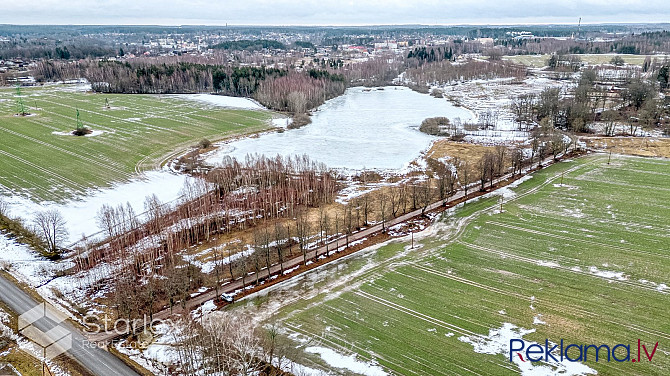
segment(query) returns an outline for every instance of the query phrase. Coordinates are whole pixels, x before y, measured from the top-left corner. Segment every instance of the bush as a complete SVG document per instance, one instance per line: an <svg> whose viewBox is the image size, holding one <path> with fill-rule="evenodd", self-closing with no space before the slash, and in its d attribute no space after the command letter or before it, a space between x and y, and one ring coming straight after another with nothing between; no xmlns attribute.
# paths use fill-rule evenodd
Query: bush
<svg viewBox="0 0 670 376"><path fill-rule="evenodd" d="M448 118L444 117L436 117L432 118L428 118L423 121L420 126L419 130L424 133L431 135L438 136L446 134L442 129L450 126L450 122Z"/></svg>
<svg viewBox="0 0 670 376"><path fill-rule="evenodd" d="M212 146L212 142L208 139L207 138L203 138L203 139L199 141L198 146L201 149L206 149L211 147Z"/></svg>
<svg viewBox="0 0 670 376"><path fill-rule="evenodd" d="M620 56L614 56L610 61L611 64L617 66L623 66L625 63L624 59Z"/></svg>
<svg viewBox="0 0 670 376"><path fill-rule="evenodd" d="M300 113L302 114L297 114L293 116L292 121L287 127L289 129L297 129L311 123L311 119L310 116L304 113Z"/></svg>
<svg viewBox="0 0 670 376"><path fill-rule="evenodd" d="M79 127L73 131L72 134L76 136L84 136L92 133L92 130L90 128L86 127Z"/></svg>
<svg viewBox="0 0 670 376"><path fill-rule="evenodd" d="M452 135L450 138L451 141L459 142L463 141L466 135L465 133L459 133Z"/></svg>

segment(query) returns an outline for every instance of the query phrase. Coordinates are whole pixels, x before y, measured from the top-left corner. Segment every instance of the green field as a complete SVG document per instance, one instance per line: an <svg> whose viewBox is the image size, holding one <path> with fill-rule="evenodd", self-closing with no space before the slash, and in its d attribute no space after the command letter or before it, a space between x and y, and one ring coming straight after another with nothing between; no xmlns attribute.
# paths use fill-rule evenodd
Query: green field
<svg viewBox="0 0 670 376"><path fill-rule="evenodd" d="M594 350L585 364L603 375L670 375L670 288L663 287L670 282L670 160L617 157L608 165L606 156L591 156L557 164L537 173L510 192L500 214L498 196L472 202L445 215L418 249L410 250L407 243L394 243L306 276L292 284L237 308L249 310L267 321L278 321L292 339L311 340L301 345L331 348L345 355L355 354L361 362L373 360L389 374L418 375L520 375L519 366L504 355L509 341L490 351L496 337L487 338L491 330L503 328L505 323L533 331L522 338L544 344L545 340L581 344L631 344L631 354L636 358L638 337L651 350L658 340L659 346L651 363L642 352L642 363L593 362ZM304 353L295 360L308 367L321 368L326 363L315 353ZM545 365L546 370L528 369L522 375L576 374L568 369L559 374L555 366ZM283 308L274 311L280 301Z"/></svg>
<svg viewBox="0 0 670 376"><path fill-rule="evenodd" d="M504 56L503 59L534 67L543 67L547 65L547 61L551 55L543 54L545 55L524 55ZM609 64L614 54L580 54L579 56L583 62L590 64ZM642 65L645 59L648 55L617 54L622 57L625 63L635 65ZM650 55L652 59L656 58L661 62L669 56L662 55Z"/></svg>
<svg viewBox="0 0 670 376"><path fill-rule="evenodd" d="M36 200L62 201L91 188L106 186L113 182L127 180L141 171L153 168L172 153L195 144L202 138L221 139L232 135L259 131L267 128L272 114L268 111L235 110L211 107L195 102L165 96L96 94L73 91L64 85L38 88L24 88L21 93L25 104L34 116L22 117L13 115L17 112L15 89L0 89L0 185L13 193L24 193ZM84 126L104 133L91 137L79 137L56 134L52 132L68 132L76 128L76 112L77 108ZM106 108L105 99L109 100L110 109Z"/></svg>

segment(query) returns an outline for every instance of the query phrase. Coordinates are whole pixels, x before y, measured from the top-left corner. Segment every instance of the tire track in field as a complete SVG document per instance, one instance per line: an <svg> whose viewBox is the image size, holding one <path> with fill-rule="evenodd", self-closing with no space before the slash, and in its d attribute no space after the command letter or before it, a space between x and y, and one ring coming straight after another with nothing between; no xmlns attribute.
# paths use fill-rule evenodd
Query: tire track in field
<svg viewBox="0 0 670 376"><path fill-rule="evenodd" d="M595 222L591 221L591 226L605 227L598 224L604 224L624 226L627 228L635 228L641 230L646 230L650 232L656 232L655 236L666 237L670 237L670 227L657 221L648 221L644 223L637 223L623 222L620 220L616 220L604 218L596 218ZM518 217L520 218L512 223L520 225L528 225L529 228L538 229L542 229L535 226L527 219ZM555 218L552 219L556 222L549 224L549 230L558 230L558 228L564 229L564 222L561 222ZM605 229L599 229L598 235L602 235L607 230L612 227L608 227ZM576 234L581 234L584 232L574 227L572 227ZM531 211L534 208L531 206L524 206L525 210ZM561 212L551 212L560 217ZM608 234L615 234L615 231L607 231ZM544 211L541 212L537 211L539 213L544 214ZM572 224L573 222L565 221Z"/></svg>
<svg viewBox="0 0 670 376"><path fill-rule="evenodd" d="M484 328L488 328L488 326L481 322L469 319L446 313L450 317L469 323L475 326L478 326ZM416 276L409 275L401 272L396 271L396 273L410 279L413 279L418 281L425 282L426 280L420 277ZM377 286L373 284L371 287L388 296L388 292L382 288ZM407 299L408 302L411 302L417 304L421 303L417 303L410 301L412 300ZM408 266L414 266L413 264Z"/></svg>
<svg viewBox="0 0 670 376"><path fill-rule="evenodd" d="M102 117L109 118L123 123L136 124L141 125L149 129L157 132L161 131L180 135L185 137L189 137L188 134L174 129L166 128L142 122L143 121L132 121L125 119L87 109L81 108L80 111L96 115ZM62 103L55 102L44 99L42 100L55 105L56 105L73 109L79 109L73 106Z"/></svg>
<svg viewBox="0 0 670 376"><path fill-rule="evenodd" d="M493 221L488 221L485 223L501 227L515 230L545 237L568 241L585 243L605 248L608 248L624 252L636 253L645 255L670 259L670 255L660 253L656 253L640 250L636 250L623 247L613 244L609 245L585 239L577 239L565 236L549 233L542 231L525 228Z"/></svg>
<svg viewBox="0 0 670 376"><path fill-rule="evenodd" d="M93 148L85 144L77 145L77 149L86 153L86 155L96 159L103 163L106 163L116 168L123 169L128 168L124 164L116 160L106 157L99 156L99 154L104 154L104 151L99 149ZM87 137L86 140L89 143L94 143L101 146L101 147L113 149L127 153L133 153L131 149L120 146L114 145L96 137ZM60 131L59 128L51 127L43 123L35 121L30 121L35 124L44 127L53 131ZM55 137L59 137L61 135L55 135ZM70 136L62 136L66 138Z"/></svg>
<svg viewBox="0 0 670 376"><path fill-rule="evenodd" d="M530 189L526 192L519 194L511 198L506 202L516 201L531 194L535 193L557 179L563 174L567 174L592 165L602 161L605 157L594 157L594 160L570 168L559 174L557 174L552 177L547 177L544 182ZM601 318L594 313L582 310L573 306L571 309L583 312L607 322L611 324L627 328L633 331L637 331L666 339L670 339L670 334L652 329L642 327L633 323L623 323ZM497 210L496 206L481 210L459 220L457 231L447 243L447 245L456 241L460 242L459 238L467 228L467 224L474 218L484 213ZM567 307L559 307L549 302L549 306L554 306L559 312ZM471 244L463 243L467 246L471 246Z"/></svg>
<svg viewBox="0 0 670 376"><path fill-rule="evenodd" d="M45 141L40 140L5 128L0 128L0 130L18 137L38 144L66 154L108 170L126 177L130 179L131 175L125 172L107 164L95 159L84 156L67 149L62 148L51 144Z"/></svg>
<svg viewBox="0 0 670 376"><path fill-rule="evenodd" d="M602 320L615 325L642 332L648 334L661 337L666 339L670 339L670 334L653 329L645 328L633 323L623 323L608 319L606 319L599 314L582 308L571 306L569 307L557 304L550 301L546 301L538 299L534 301L553 309L557 312L562 312L569 311L576 316L582 315ZM427 272L447 278L456 280L453 275L423 267L420 265L414 265L418 268L423 269ZM521 298L527 301L530 298L525 295L503 291L503 295L513 297ZM463 278L466 282L462 282L475 287L480 287L473 284L474 282ZM491 291L496 288L485 285L483 285L485 290Z"/></svg>
<svg viewBox="0 0 670 376"><path fill-rule="evenodd" d="M43 193L44 197L49 197L54 195L54 193L45 189L44 187L38 186L18 175L13 174L6 179L12 179L10 180L3 179L7 182L5 183L0 182L0 193L3 193L3 188L7 188L10 192L14 191L33 192L37 191ZM17 180L24 183L24 185L20 186L16 184ZM57 196L61 199L66 199L61 195ZM30 174L35 176L35 173L30 172ZM29 193L28 196L32 196ZM12 185L14 187L12 190Z"/></svg>
<svg viewBox="0 0 670 376"><path fill-rule="evenodd" d="M449 330L451 331L455 331L463 335L471 336L484 337L467 329L462 328L456 325L448 323L433 317L414 310L401 305L371 294L361 290L354 292L355 294L372 301L414 317Z"/></svg>
<svg viewBox="0 0 670 376"><path fill-rule="evenodd" d="M360 322L355 320L348 317L349 312L346 312L330 305L327 305L321 308L327 312L332 313L339 316L339 318L354 324L360 325ZM364 351L369 354L371 354L371 351L355 345L351 342L349 342L342 336L337 335L333 335L332 332L328 332L331 333L330 337L333 337L344 343L350 344L350 346L354 346ZM436 373L433 374L446 374L441 370L439 371L429 366L424 363L414 361L415 363L419 363L431 369ZM354 306L358 306L357 302L352 301L347 299L342 299L346 302ZM335 324L340 324L336 321L327 317L325 318ZM400 366L399 364L395 363L390 363L396 366ZM334 341L330 340L329 343L335 343ZM338 346L343 349L344 349L344 346ZM325 338L323 335L321 338ZM409 359L406 355L405 357ZM401 368L408 369L403 367Z"/></svg>
<svg viewBox="0 0 670 376"><path fill-rule="evenodd" d="M94 143L121 151L126 152L132 152L133 150L125 146L130 138L119 137L115 139L104 138L96 137L87 137L87 142ZM46 123L39 121L39 119L30 119L29 122L41 126L50 130L53 132L62 132L62 128L52 126ZM82 146L81 149L87 150L91 152L91 154L100 153L100 150L91 148L87 146ZM108 134L114 134L117 132L113 130L101 129ZM121 164L113 161L121 166ZM115 141L113 142L107 142L109 141Z"/></svg>
<svg viewBox="0 0 670 376"><path fill-rule="evenodd" d="M178 107L168 105L164 108L158 108L150 105L140 104L134 102L130 105L135 109L142 107L153 111L147 111L146 114L152 115L148 118L163 119L191 126L193 122L177 119L177 117L183 117L190 120L196 121L198 120L187 118L189 117L182 115L185 113L176 109L177 108L183 108L182 106ZM223 122L233 124L242 127L247 127L244 124L230 120L222 120L213 118L209 118L216 122ZM166 111L175 113L175 118L162 116L160 115ZM152 125L139 121L134 122L147 126L161 127L157 125ZM226 113L231 114L236 114L235 110L221 110ZM87 110L85 111L99 115L103 115L104 114L91 110ZM88 104L91 102L80 99L74 98L74 100L81 101ZM176 130L172 131L185 135L184 133ZM146 112L141 112L137 115L145 114ZM114 118L124 121L124 119L118 118ZM160 128L162 129L169 130L168 128ZM136 94L140 96L144 94Z"/></svg>
<svg viewBox="0 0 670 376"><path fill-rule="evenodd" d="M447 330L457 332L462 335L482 339L486 337L481 335L449 323L443 321L433 317L411 309L401 305L359 290L355 292L355 294L381 305L395 310L421 320L440 327ZM479 375L481 374L455 363L450 363L457 366L460 368L473 374Z"/></svg>
<svg viewBox="0 0 670 376"><path fill-rule="evenodd" d="M0 154L4 155L8 157L30 166L35 169L43 172L47 175L57 180L59 180L65 183L73 188L77 188L83 190L87 189L88 187L82 185L59 175L54 173L52 171L35 164L24 159L7 152L3 150L0 150Z"/></svg>
<svg viewBox="0 0 670 376"><path fill-rule="evenodd" d="M113 128L99 124L81 120L86 125L91 125L95 128L104 130L120 134L126 134L129 140L133 138L136 134L123 128ZM46 109L41 109L44 113L66 119L71 122L72 118L71 117L57 112L53 109L48 110ZM58 107L61 106L72 108L77 108L75 107L69 106L56 102L45 100L44 101Z"/></svg>

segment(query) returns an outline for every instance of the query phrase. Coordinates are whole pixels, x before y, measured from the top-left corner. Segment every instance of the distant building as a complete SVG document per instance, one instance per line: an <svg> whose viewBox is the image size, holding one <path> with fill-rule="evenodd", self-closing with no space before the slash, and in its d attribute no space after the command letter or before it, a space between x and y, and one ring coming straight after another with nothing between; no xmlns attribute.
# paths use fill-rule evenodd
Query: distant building
<svg viewBox="0 0 670 376"><path fill-rule="evenodd" d="M484 45L493 45L494 43L494 39L492 38L478 38L474 40Z"/></svg>
<svg viewBox="0 0 670 376"><path fill-rule="evenodd" d="M376 43L374 44L375 50L387 49L390 50L395 50L398 48L398 44L394 42L384 42L380 43Z"/></svg>

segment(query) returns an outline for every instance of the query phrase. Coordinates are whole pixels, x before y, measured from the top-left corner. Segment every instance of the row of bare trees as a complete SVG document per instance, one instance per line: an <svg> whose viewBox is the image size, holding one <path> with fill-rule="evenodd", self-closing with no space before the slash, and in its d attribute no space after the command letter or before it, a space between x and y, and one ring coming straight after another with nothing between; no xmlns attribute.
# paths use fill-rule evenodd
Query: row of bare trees
<svg viewBox="0 0 670 376"><path fill-rule="evenodd" d="M282 111L286 111L294 113L303 113L318 106L327 100L342 94L346 88L347 85L343 77L336 75L330 75L328 72L328 77L320 77L316 78L302 73L293 73L286 76L276 77L270 78L262 82L255 94L255 98L266 107Z"/></svg>
<svg viewBox="0 0 670 376"><path fill-rule="evenodd" d="M109 207L104 205L97 214L98 225L105 231L108 241L78 258L79 268L88 269L103 261L127 260L129 256L138 257L137 263L143 264L143 260L154 260L165 253L169 254L200 242L207 241L215 234L253 226L260 220L294 215L296 208L303 206L314 207L333 200L336 192L336 180L323 165L310 161L307 157L285 158L268 158L260 156L250 156L243 162L227 157L221 166L214 169L203 179L197 179L185 184L180 201L176 207L172 208L162 203L154 196L148 197L145 203L145 222L140 222L130 206Z"/></svg>

